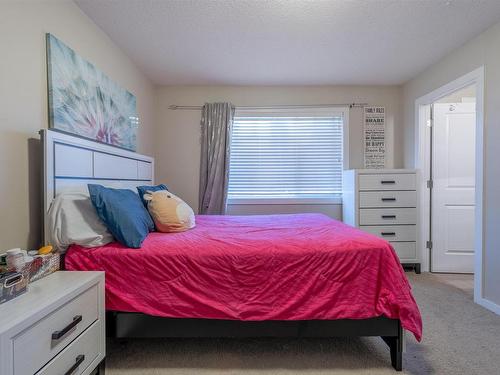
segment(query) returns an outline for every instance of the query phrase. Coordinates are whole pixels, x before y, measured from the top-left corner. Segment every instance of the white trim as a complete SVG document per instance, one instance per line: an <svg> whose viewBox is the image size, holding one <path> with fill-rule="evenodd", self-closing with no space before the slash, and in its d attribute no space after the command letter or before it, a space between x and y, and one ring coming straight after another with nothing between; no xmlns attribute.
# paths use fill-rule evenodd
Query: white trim
<svg viewBox="0 0 500 375"><path fill-rule="evenodd" d="M430 104L416 105L416 123L421 132L422 136L416 138L416 150L423 160L415 159L417 162L416 167L420 172L419 179L419 201L420 207L419 226L419 248L421 263L422 271L430 271L430 252L426 247L426 243L430 236L429 229L430 205L429 207L430 196L426 181L430 179L430 169L424 167L430 164L430 145L427 141L430 136L430 129L427 124L427 121L430 117ZM423 139L425 142L419 142L419 139Z"/></svg>
<svg viewBox="0 0 500 375"><path fill-rule="evenodd" d="M424 209L429 201L429 192L425 185L429 175L426 165L426 149L428 145L428 131L425 121L422 117L425 113L425 107L445 96L460 89L473 84L476 84L476 191L475 196L476 208L475 231L475 262L474 301L482 306L500 314L500 307L484 298L483 294L484 272L484 234L483 230L484 214L483 210L484 202L484 138L484 67L482 66L473 71L415 100L415 167L421 170L421 203L422 212L420 225L421 231L421 242L422 266L425 271L429 271L429 255L424 247L429 234L429 222L428 207L426 216Z"/></svg>
<svg viewBox="0 0 500 375"><path fill-rule="evenodd" d="M493 303L493 302L482 297L483 298L477 298L479 299L474 298L474 302L487 309L497 314L498 315L500 315L500 305Z"/></svg>

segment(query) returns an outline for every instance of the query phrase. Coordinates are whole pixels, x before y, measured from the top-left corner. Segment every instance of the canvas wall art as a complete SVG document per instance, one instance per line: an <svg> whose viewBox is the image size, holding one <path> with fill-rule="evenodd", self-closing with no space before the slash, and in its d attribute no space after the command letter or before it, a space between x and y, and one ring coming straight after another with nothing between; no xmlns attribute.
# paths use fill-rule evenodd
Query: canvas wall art
<svg viewBox="0 0 500 375"><path fill-rule="evenodd" d="M118 85L92 64L78 55L73 50L51 34L47 34L48 95L49 101L49 127L101 142L135 151L136 145L137 130L139 122L136 109L136 97Z"/></svg>

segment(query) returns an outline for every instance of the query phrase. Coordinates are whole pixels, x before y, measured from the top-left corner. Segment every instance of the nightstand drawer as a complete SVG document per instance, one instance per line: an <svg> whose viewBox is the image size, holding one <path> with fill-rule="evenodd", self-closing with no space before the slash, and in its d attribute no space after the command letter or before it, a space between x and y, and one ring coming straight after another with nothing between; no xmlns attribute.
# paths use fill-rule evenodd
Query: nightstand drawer
<svg viewBox="0 0 500 375"><path fill-rule="evenodd" d="M396 252L400 260L412 260L417 259L416 244L415 242L391 242L391 244Z"/></svg>
<svg viewBox="0 0 500 375"><path fill-rule="evenodd" d="M416 207L416 191L369 191L359 192L359 204L360 208L372 208L395 207Z"/></svg>
<svg viewBox="0 0 500 375"><path fill-rule="evenodd" d="M416 225L397 225L395 226L360 226L360 229L369 233L371 233L389 241L416 241Z"/></svg>
<svg viewBox="0 0 500 375"><path fill-rule="evenodd" d="M43 375L66 374L77 375L82 373L99 355L99 344L101 328L101 322L99 319L69 345L35 375Z"/></svg>
<svg viewBox="0 0 500 375"><path fill-rule="evenodd" d="M14 353L14 375L31 375L35 373L43 366L60 352L88 327L99 318L99 299L98 286L95 285L90 288L56 310L51 312L43 318L25 330L13 339Z"/></svg>
<svg viewBox="0 0 500 375"><path fill-rule="evenodd" d="M364 174L359 176L359 190L416 190L416 177L414 173L410 174Z"/></svg>
<svg viewBox="0 0 500 375"><path fill-rule="evenodd" d="M359 221L360 225L379 225L402 224L416 224L416 208L383 208L381 209L370 208L366 209L359 209Z"/></svg>

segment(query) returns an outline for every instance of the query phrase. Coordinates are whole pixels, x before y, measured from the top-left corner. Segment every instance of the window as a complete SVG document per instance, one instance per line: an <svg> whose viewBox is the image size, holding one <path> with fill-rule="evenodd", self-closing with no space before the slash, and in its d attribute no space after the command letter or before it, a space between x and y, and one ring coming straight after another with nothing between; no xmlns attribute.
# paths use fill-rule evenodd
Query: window
<svg viewBox="0 0 500 375"><path fill-rule="evenodd" d="M231 144L228 198L230 204L253 204L260 200L269 203L305 203L340 202L342 187L342 174L344 159L344 130L349 109L329 108L316 109L258 110L260 111L237 110L235 114Z"/></svg>

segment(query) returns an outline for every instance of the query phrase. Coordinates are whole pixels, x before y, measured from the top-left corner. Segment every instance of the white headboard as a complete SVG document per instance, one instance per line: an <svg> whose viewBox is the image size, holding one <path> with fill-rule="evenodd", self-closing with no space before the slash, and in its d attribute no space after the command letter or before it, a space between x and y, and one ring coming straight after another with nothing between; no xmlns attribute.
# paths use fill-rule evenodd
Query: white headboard
<svg viewBox="0 0 500 375"><path fill-rule="evenodd" d="M53 130L42 129L40 133L43 146L43 187L44 203L43 208L44 230L44 238L47 238L47 223L46 216L53 199L62 192L88 192L87 184L93 183L116 188L126 188L134 190L137 186L154 184L154 158L108 145L96 142Z"/></svg>

